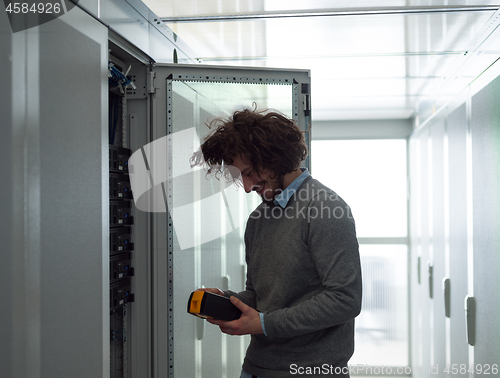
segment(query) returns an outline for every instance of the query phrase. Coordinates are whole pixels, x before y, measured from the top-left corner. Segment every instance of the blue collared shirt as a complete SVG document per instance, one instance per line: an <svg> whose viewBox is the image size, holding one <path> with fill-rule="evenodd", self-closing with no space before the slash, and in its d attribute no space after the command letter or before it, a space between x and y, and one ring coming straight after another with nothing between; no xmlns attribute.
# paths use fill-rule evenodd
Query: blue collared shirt
<svg viewBox="0 0 500 378"><path fill-rule="evenodd" d="M275 204L285 208L290 199L306 178L310 175L307 168L301 168L302 174L299 176L278 195L274 201ZM264 314L259 312L261 324L264 335L267 336L265 328L264 319Z"/></svg>
<svg viewBox="0 0 500 378"><path fill-rule="evenodd" d="M278 195L274 201L275 205L279 205L283 208L285 208L288 202L293 195L306 178L310 175L307 168L301 168L302 174L299 176Z"/></svg>

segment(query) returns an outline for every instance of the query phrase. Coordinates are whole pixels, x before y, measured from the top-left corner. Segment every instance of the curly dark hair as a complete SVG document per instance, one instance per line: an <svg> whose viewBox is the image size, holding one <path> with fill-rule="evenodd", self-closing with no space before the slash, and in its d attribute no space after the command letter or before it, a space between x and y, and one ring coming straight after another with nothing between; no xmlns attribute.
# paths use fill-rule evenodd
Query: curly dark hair
<svg viewBox="0 0 500 378"><path fill-rule="evenodd" d="M278 112L266 110L262 111L247 109L237 111L227 119L217 118L206 125L213 130L205 139L199 150L191 159L192 166L199 165L205 165L209 174L213 174L218 178L222 176L229 180L235 179L226 168L233 163L233 158L239 156L259 174L264 170L274 171L274 176L281 177L299 168L301 163L306 157L308 152L303 133L293 120Z"/></svg>

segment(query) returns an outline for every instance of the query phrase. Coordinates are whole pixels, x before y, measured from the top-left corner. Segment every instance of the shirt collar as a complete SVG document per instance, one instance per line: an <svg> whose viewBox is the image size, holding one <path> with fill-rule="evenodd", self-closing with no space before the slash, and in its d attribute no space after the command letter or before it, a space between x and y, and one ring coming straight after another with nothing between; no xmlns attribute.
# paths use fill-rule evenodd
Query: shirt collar
<svg viewBox="0 0 500 378"><path fill-rule="evenodd" d="M306 178L310 175L307 168L301 168L302 174L299 176L289 185L275 198L274 203L275 205L279 205L283 208L285 208L290 199L296 191Z"/></svg>

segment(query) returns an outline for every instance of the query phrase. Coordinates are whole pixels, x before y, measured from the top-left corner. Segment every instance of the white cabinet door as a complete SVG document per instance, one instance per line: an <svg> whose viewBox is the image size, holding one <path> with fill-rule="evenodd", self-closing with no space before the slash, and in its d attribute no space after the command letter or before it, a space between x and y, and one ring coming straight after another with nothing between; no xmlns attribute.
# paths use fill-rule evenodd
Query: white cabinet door
<svg viewBox="0 0 500 378"><path fill-rule="evenodd" d="M2 350L1 376L14 377L109 377L109 301L108 234L107 121L107 28L79 8L75 7L59 17L38 26L11 33L6 11L0 12L0 68L5 80L0 102L1 124L0 158L2 171L0 190L0 206L3 216L0 222L3 245L0 260L4 273L0 283L4 297L0 310L0 335Z"/></svg>
<svg viewBox="0 0 500 378"><path fill-rule="evenodd" d="M166 181L158 180L153 185L154 220L153 245L155 291L154 302L156 346L155 367L157 376L184 377L238 377L250 337L230 337L220 333L218 328L187 314L186 307L189 293L202 286L242 291L245 287L245 265L243 235L247 217L260 201L257 195L245 193L243 189L214 179L208 180L203 170L191 170L189 158L209 131L206 123L216 117L225 117L242 108L275 109L294 119L302 130L308 130L310 122L310 72L306 70L288 70L190 65L158 65L153 68L155 77L150 82L150 92L154 91L152 103L152 143L143 149L151 172L163 177ZM310 133L305 133L306 141L310 146ZM309 168L309 158L303 164Z"/></svg>

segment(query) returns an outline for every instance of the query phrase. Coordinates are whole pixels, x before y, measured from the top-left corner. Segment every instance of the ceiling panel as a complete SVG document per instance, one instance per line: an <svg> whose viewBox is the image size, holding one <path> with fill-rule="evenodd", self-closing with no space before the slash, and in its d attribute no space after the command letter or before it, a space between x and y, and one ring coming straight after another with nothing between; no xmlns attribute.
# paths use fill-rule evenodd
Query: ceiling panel
<svg viewBox="0 0 500 378"><path fill-rule="evenodd" d="M500 44L489 43L496 35L488 37L485 33L486 27L495 13L492 1L376 1L312 0L307 2L294 0L282 1L275 0L207 1L178 1L146 0L147 5L161 17L180 17L230 15L226 21L207 21L199 18L196 22L170 22L166 24L195 52L197 60L205 64L254 66L311 69L312 80L313 119L399 118L412 116L420 103L430 99L438 105L465 86L499 56ZM338 16L282 17L263 17L268 14L323 10L349 11L353 9L408 10L424 9L418 7L428 7L425 13L403 13ZM492 10L456 11L444 13L439 10L478 5L482 9L488 5ZM243 14L265 15L249 20L230 19ZM475 53L484 57L471 57L471 48L479 48ZM440 101L431 99L437 95L443 96ZM478 41L488 39L482 46ZM452 76L455 83L449 84Z"/></svg>

